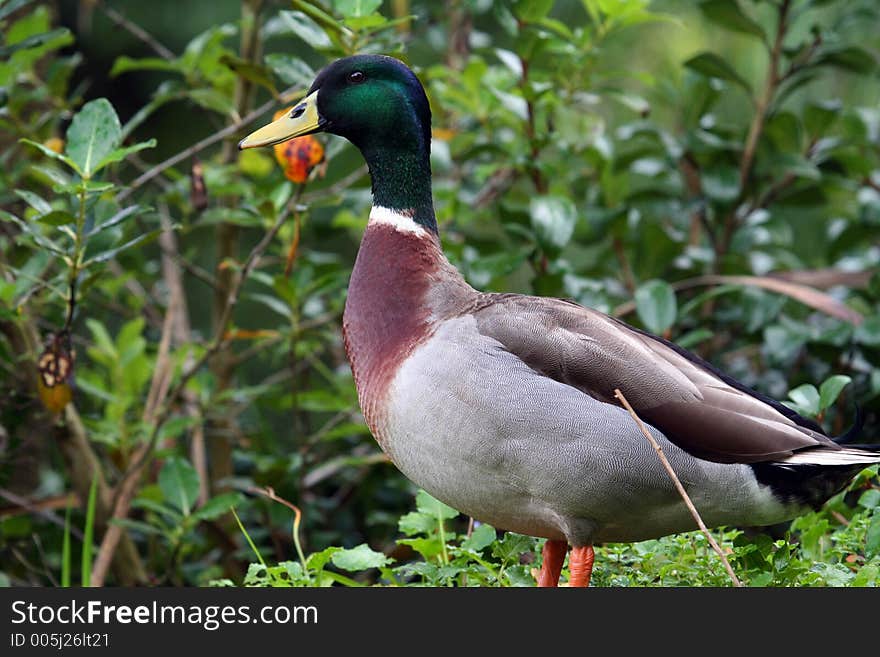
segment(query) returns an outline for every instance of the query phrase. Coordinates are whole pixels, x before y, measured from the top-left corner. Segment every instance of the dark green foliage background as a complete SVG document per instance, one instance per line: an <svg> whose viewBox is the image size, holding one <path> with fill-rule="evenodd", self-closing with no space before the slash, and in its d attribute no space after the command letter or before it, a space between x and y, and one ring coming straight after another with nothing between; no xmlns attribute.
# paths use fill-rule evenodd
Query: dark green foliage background
<svg viewBox="0 0 880 657"><path fill-rule="evenodd" d="M207 190L206 208L191 194L192 156L141 182L153 166L233 124L267 101L273 110L298 97L321 66L346 53L381 52L404 58L425 82L434 115L433 163L437 214L446 253L476 288L569 297L675 340L763 393L785 400L840 435L860 417L868 443L880 436L880 10L874 0L489 2L485 0L321 2L96 2L0 2L0 544L0 579L15 584L58 585L65 570L77 582L88 487L98 472L96 553L100 552L109 511L127 473L139 465L131 512L118 522L123 538L107 583L279 585L386 584L532 585L541 542L477 526L416 490L384 459L361 419L339 332L346 285L370 204L369 181L358 152L338 138L322 136L329 162L302 188L286 180L269 150L237 153L234 142L272 116L268 110L198 151ZM880 576L880 492L874 467L820 511L783 528L719 530L739 577L751 585L876 585ZM600 549L595 585L724 585L730 583L701 534ZM37 394L34 364L46 338L66 324L71 277L78 282L71 332L76 354L74 403L58 418L45 411ZM93 174L75 171L44 147L64 138L72 162L90 134L104 151L133 146ZM226 324L222 316L249 256L267 234L274 239L241 286ZM292 508L254 492L267 487L302 511L300 551L291 532ZM186 303L173 330L163 332L177 279ZM283 273L294 230L291 208L302 225L293 272Z"/></svg>

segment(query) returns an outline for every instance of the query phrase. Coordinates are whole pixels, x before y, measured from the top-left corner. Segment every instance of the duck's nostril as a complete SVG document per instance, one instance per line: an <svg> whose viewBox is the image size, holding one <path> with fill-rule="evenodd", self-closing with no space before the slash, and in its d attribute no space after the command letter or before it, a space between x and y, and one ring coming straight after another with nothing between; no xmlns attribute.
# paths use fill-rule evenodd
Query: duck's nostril
<svg viewBox="0 0 880 657"><path fill-rule="evenodd" d="M305 111L305 105L299 105L293 109L290 115L290 118L293 119L299 118Z"/></svg>

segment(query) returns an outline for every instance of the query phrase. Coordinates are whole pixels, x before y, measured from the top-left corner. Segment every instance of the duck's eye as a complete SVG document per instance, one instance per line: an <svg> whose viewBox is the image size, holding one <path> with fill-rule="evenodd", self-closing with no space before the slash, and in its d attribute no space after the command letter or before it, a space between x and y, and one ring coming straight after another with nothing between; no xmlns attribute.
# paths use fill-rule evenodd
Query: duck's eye
<svg viewBox="0 0 880 657"><path fill-rule="evenodd" d="M348 77L348 82L354 84L362 83L365 79L365 74L361 71L355 71L350 73Z"/></svg>

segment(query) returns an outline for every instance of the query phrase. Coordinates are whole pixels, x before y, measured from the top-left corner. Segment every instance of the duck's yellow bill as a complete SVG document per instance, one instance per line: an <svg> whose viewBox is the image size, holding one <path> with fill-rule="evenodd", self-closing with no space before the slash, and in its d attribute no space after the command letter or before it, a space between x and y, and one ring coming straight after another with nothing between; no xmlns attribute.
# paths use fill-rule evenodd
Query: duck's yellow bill
<svg viewBox="0 0 880 657"><path fill-rule="evenodd" d="M312 133L321 129L321 122L317 107L317 90L295 105L292 109L279 119L255 131L239 142L239 149L243 149L273 145L300 136Z"/></svg>

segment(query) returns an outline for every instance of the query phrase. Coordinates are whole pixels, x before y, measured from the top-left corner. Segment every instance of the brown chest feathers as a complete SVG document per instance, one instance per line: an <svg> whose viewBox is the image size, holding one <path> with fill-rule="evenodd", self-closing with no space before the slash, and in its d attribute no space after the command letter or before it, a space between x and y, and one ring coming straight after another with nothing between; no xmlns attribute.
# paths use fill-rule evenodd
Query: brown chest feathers
<svg viewBox="0 0 880 657"><path fill-rule="evenodd" d="M417 347L431 336L437 323L457 311L463 299L476 295L445 258L434 234L403 231L382 223L371 223L365 231L351 277L343 319L343 332L345 347L352 369L361 408L368 425L376 436L389 386L400 366Z"/></svg>

